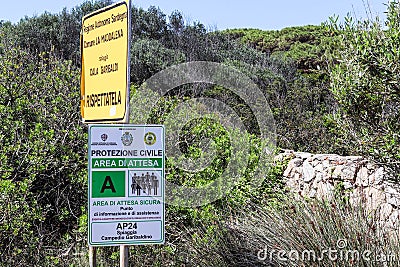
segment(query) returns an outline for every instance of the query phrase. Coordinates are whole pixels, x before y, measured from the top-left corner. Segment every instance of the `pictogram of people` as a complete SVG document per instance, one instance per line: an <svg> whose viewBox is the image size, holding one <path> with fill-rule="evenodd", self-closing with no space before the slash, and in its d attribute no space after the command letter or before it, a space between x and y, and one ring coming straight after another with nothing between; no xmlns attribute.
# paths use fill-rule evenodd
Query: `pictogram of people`
<svg viewBox="0 0 400 267"><path fill-rule="evenodd" d="M133 176L132 175L132 179L131 190L132 194L135 194L137 184L136 181L138 177L135 172Z"/></svg>
<svg viewBox="0 0 400 267"><path fill-rule="evenodd" d="M153 172L151 176L151 180L153 191L153 195L157 195L158 194L157 189L158 191L158 183L159 185L158 181L159 182L156 175Z"/></svg>
<svg viewBox="0 0 400 267"><path fill-rule="evenodd" d="M148 172L138 173L134 172L131 178L131 193L132 195L141 196L149 196L154 195L152 196L157 196L159 191L158 189L159 185L159 180L157 175L153 172L151 174Z"/></svg>
<svg viewBox="0 0 400 267"><path fill-rule="evenodd" d="M139 196L141 195L141 187L139 183L137 183L136 188L138 197Z"/></svg>
<svg viewBox="0 0 400 267"><path fill-rule="evenodd" d="M146 188L145 183L145 179L144 174L143 172L140 178L140 183L141 189L145 189ZM142 191L145 193L146 193L144 190Z"/></svg>
<svg viewBox="0 0 400 267"><path fill-rule="evenodd" d="M146 172L145 179L146 184L150 183L150 176L148 172Z"/></svg>
<svg viewBox="0 0 400 267"><path fill-rule="evenodd" d="M145 185L147 185L148 195L152 195L151 194L152 185L150 181Z"/></svg>

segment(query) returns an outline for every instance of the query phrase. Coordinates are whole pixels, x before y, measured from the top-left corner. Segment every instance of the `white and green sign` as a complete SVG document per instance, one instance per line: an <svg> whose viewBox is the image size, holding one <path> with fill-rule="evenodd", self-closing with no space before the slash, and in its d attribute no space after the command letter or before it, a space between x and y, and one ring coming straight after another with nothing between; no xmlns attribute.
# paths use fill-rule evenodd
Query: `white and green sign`
<svg viewBox="0 0 400 267"><path fill-rule="evenodd" d="M164 174L165 156L164 135L164 127L160 125L90 125L89 130L89 147L88 152L89 166L88 195L88 235L89 245L97 246L156 244L163 244L165 239L165 233Z"/></svg>

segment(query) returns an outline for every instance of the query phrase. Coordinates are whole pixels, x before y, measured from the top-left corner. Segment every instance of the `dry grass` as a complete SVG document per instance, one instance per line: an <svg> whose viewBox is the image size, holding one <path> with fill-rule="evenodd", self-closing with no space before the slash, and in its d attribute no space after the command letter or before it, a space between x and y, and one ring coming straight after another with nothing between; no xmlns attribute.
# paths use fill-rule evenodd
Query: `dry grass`
<svg viewBox="0 0 400 267"><path fill-rule="evenodd" d="M266 207L262 208L258 205L250 204L242 211L240 224L234 226L230 238L244 241L243 243L231 242L237 246L238 251L242 250L247 252L242 258L247 261L247 266L400 266L399 229L393 230L384 229L379 223L378 212L374 213L367 212L363 206L350 207L344 203L334 200L330 203L314 201L301 202L290 199L286 199L279 208Z"/></svg>

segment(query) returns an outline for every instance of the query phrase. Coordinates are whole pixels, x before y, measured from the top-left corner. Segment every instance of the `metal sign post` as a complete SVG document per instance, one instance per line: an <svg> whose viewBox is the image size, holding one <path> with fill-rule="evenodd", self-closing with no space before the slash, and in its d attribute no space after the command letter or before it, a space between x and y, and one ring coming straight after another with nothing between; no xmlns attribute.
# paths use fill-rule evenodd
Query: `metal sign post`
<svg viewBox="0 0 400 267"><path fill-rule="evenodd" d="M120 247L120 267L128 267L129 259L129 247L124 245L123 245L121 246Z"/></svg>
<svg viewBox="0 0 400 267"><path fill-rule="evenodd" d="M89 247L89 265L90 267L94 267L97 266L96 259L96 247L90 246Z"/></svg>

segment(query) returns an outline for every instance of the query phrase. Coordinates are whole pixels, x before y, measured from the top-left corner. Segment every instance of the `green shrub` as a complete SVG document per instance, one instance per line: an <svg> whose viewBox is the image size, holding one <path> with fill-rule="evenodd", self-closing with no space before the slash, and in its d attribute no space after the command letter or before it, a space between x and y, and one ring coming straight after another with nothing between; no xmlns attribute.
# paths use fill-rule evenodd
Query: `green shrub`
<svg viewBox="0 0 400 267"><path fill-rule="evenodd" d="M328 27L330 31L338 33L338 38L332 55L330 68L331 74L331 89L339 105L337 113L328 117L333 126L332 131L337 131L338 136L337 145L343 148L345 154L359 154L371 157L380 164L388 166L389 174L393 175L392 179L398 179L400 167L400 129L398 121L400 114L400 92L398 84L400 65L400 30L399 5L398 1L389 1L387 16L384 27L379 20L366 20L358 21L348 16L343 24L339 24L336 20L332 19Z"/></svg>
<svg viewBox="0 0 400 267"><path fill-rule="evenodd" d="M47 255L62 254L63 248L56 245L69 233L76 229L77 222L82 213L81 206L85 203L86 169L85 153L86 141L86 130L80 122L79 105L78 73L69 62L62 63L53 59L42 59L37 61L29 54L20 49L7 47L0 56L0 183L1 193L0 209L5 216L0 217L0 239L0 263L7 265L28 265L45 264Z"/></svg>

